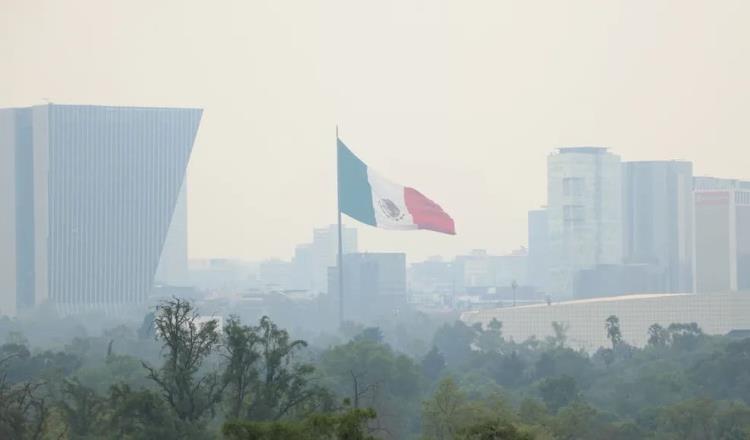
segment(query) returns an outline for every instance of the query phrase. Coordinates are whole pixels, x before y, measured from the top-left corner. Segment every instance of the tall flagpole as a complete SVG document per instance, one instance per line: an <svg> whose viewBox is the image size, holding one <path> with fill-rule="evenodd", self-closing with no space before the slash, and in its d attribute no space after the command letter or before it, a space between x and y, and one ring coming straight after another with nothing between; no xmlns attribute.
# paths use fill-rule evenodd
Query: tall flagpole
<svg viewBox="0 0 750 440"><path fill-rule="evenodd" d="M337 261L338 283L339 305L339 326L342 327L344 319L344 313L343 309L344 305L343 295L344 289L343 258L342 227L341 196L340 197L341 191L339 185L342 183L338 181L339 172L338 171L338 144L339 140L338 129L338 124L336 130L337 170L337 196L338 238L338 250Z"/></svg>

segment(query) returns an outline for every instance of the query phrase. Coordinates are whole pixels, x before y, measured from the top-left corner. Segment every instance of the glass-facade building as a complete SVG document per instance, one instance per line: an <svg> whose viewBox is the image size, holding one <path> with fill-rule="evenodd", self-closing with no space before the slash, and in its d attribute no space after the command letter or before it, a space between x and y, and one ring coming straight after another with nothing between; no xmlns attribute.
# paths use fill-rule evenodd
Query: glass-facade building
<svg viewBox="0 0 750 440"><path fill-rule="evenodd" d="M0 303L1 314L14 314L16 310L47 301L68 312L102 308L116 310L118 306L143 303L149 295L170 224L185 176L185 172L202 114L199 109L118 107L49 104L28 108L0 110L0 128L12 131L0 130L0 159L13 159L12 175L13 187L0 189L0 203L13 208L15 222L0 222L0 252L10 254L8 243L14 246L12 279L0 278L4 297Z"/></svg>
<svg viewBox="0 0 750 440"><path fill-rule="evenodd" d="M693 291L692 270L693 240L693 168L691 162L681 161L639 161L623 163L623 212L624 216L623 229L623 263L630 265L647 265L654 274L655 281L654 292L663 292L684 293Z"/></svg>

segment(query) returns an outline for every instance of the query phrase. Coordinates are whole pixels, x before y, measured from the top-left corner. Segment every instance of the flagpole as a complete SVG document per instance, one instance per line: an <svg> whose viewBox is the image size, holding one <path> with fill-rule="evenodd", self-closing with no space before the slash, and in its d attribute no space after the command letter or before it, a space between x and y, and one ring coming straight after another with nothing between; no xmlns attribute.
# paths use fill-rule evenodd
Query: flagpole
<svg viewBox="0 0 750 440"><path fill-rule="evenodd" d="M344 305L343 295L344 289L343 258L342 227L342 218L340 192L338 177L338 144L339 140L338 129L338 125L336 126L337 160L337 215L338 221L337 225L338 229L338 244L337 267L338 278L339 310L339 327L343 327L344 317L344 313L343 309Z"/></svg>

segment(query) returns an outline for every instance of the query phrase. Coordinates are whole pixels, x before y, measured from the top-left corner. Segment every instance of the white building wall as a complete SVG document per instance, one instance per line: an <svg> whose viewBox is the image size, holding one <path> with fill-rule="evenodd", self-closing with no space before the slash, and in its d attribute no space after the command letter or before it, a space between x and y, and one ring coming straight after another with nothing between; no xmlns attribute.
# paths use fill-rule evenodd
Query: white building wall
<svg viewBox="0 0 750 440"><path fill-rule="evenodd" d="M49 106L45 105L32 107L33 129L34 211L35 282L35 299L37 305L46 302L49 297L48 268L49 210L49 192L48 181L49 159Z"/></svg>
<svg viewBox="0 0 750 440"><path fill-rule="evenodd" d="M640 348L648 343L648 326L657 323L666 328L670 323L697 323L705 333L719 335L738 329L750 329L750 295L739 293L716 293L709 295L683 294L660 294L613 297L555 303L466 312L460 318L468 324L480 323L487 324L494 318L502 322L504 336L518 342L534 337L541 339L554 335L551 322L559 322L567 325L567 345L574 348L581 348L590 351L611 345L606 336L605 321L612 314L619 318L624 341Z"/></svg>
<svg viewBox="0 0 750 440"><path fill-rule="evenodd" d="M15 316L16 312L16 262L15 191L15 118L13 109L0 110L0 315Z"/></svg>

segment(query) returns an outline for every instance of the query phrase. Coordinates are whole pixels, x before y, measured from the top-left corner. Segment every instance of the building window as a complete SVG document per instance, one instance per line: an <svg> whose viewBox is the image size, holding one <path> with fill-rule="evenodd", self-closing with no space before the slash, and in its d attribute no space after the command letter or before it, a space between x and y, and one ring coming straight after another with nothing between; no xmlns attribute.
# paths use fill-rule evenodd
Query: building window
<svg viewBox="0 0 750 440"><path fill-rule="evenodd" d="M574 226L578 226L584 224L585 220L584 211L584 206L580 205L565 205L563 208L563 216L564 222L567 227Z"/></svg>
<svg viewBox="0 0 750 440"><path fill-rule="evenodd" d="M567 178L563 178L563 195L566 197L579 197L583 195L584 191L584 178L578 177L569 177Z"/></svg>

